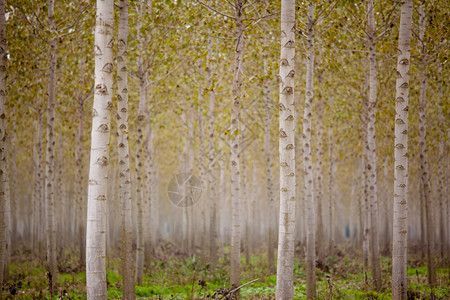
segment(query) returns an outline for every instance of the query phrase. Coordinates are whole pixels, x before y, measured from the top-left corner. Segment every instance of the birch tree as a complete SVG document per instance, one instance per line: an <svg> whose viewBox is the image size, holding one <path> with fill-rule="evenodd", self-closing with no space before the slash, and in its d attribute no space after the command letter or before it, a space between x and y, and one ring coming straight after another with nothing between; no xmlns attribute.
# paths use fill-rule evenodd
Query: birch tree
<svg viewBox="0 0 450 300"><path fill-rule="evenodd" d="M118 125L118 154L119 180L121 215L121 250L122 270L123 292L124 299L135 299L135 293L133 267L133 260L132 239L133 235L132 228L132 222L131 183L129 153L128 134L128 74L127 70L128 46L128 0L120 0L118 43L117 70L118 69L117 79L118 89L118 113L117 117Z"/></svg>
<svg viewBox="0 0 450 300"><path fill-rule="evenodd" d="M275 217L273 212L275 211L275 204L273 188L273 181L271 151L271 137L270 133L271 113L272 108L271 104L270 89L270 85L268 65L268 60L266 56L264 63L264 68L266 77L264 85L265 89L265 114L264 137L264 154L266 166L266 173L268 208L268 223L267 254L269 274L275 273L274 249L275 237Z"/></svg>
<svg viewBox="0 0 450 300"><path fill-rule="evenodd" d="M375 289L380 291L381 287L380 252L379 247L378 220L378 209L377 186L377 163L375 139L376 134L375 131L377 91L376 44L374 10L373 0L368 0L368 37L369 59L369 97L367 123L367 161L368 183L368 191L370 211L370 243L369 243L371 258L372 275L374 279Z"/></svg>
<svg viewBox="0 0 450 300"><path fill-rule="evenodd" d="M143 203L144 194L143 171L144 173L143 166L145 162L144 157L146 152L144 140L145 128L147 113L148 100L147 99L147 70L144 64L144 43L141 31L143 14L147 4L147 0L139 0L138 5L137 37L138 43L139 55L137 60L138 68L139 90L139 104L137 122L137 138L136 145L137 149L136 162L136 173L137 185L136 189L137 199L137 240L136 263L136 268L135 273L137 285L142 285L144 258L144 252L145 248L144 237L143 214L144 210Z"/></svg>
<svg viewBox="0 0 450 300"><path fill-rule="evenodd" d="M421 179L423 187L423 193L425 202L427 237L427 265L428 281L431 288L436 287L436 269L434 259L435 254L434 247L435 249L434 239L435 233L433 208L434 210L433 198L431 194L430 178L430 174L427 151L427 124L426 120L427 114L426 106L427 88L427 74L428 60L425 40L426 20L424 5L421 1L419 11L419 41L421 45L421 54L420 67L421 71L420 80L420 92L419 115L419 141L420 153L421 175Z"/></svg>
<svg viewBox="0 0 450 300"><path fill-rule="evenodd" d="M307 217L306 234L307 235L306 246L307 299L315 299L316 295L315 260L315 225L313 175L312 165L311 144L311 119L312 111L313 89L314 54L314 28L315 22L314 17L315 5L310 5L307 14L307 39L306 82L305 99L303 123L303 158L304 182L305 204Z"/></svg>
<svg viewBox="0 0 450 300"><path fill-rule="evenodd" d="M295 246L295 191L296 187L295 176L295 129L294 86L295 64L295 0L282 0L281 5L281 43L280 66L279 77L280 81L279 116L279 142L280 176L280 206L279 229L277 275L276 299L293 299L293 279L294 265L293 261Z"/></svg>
<svg viewBox="0 0 450 300"><path fill-rule="evenodd" d="M55 143L55 134L54 130L55 116L56 79L57 57L57 41L55 37L52 37L49 42L50 47L49 60L48 98L47 107L47 135L45 189L46 222L47 240L47 265L49 289L53 294L55 291L57 272L56 249L56 232L54 210L55 205L54 201L55 165L55 155L54 151ZM49 26L51 30L55 30L54 13L54 0L48 0L47 3Z"/></svg>
<svg viewBox="0 0 450 300"><path fill-rule="evenodd" d="M6 155L7 155L5 142L6 138L6 112L5 107L7 86L6 85L6 67L7 59L6 36L5 5L5 0L0 0L0 76L0 285L3 285L4 277L5 260L6 260L7 243L6 234L8 229L6 219L6 205L5 192L6 170Z"/></svg>
<svg viewBox="0 0 450 300"><path fill-rule="evenodd" d="M242 83L244 42L244 35L245 27L243 22L244 6L244 0L236 0L234 4L235 12L235 50L232 91L233 99L231 113L231 153L230 157L231 165L231 187L232 209L232 225L231 248L231 266L230 283L232 287L238 287L240 284L240 244L241 234L240 225L241 219L240 183L239 145L240 133L239 119L240 111L240 103L243 99L243 90Z"/></svg>
<svg viewBox="0 0 450 300"><path fill-rule="evenodd" d="M112 107L113 61L112 48L113 44L114 4L113 0L97 0L97 7L94 48L95 52L95 89L92 116L91 149L88 194L86 241L86 273L87 299L103 299L107 297L106 282L106 263L105 259L106 253L105 245L106 241L106 207L108 183L109 150L110 130L110 118Z"/></svg>
<svg viewBox="0 0 450 300"><path fill-rule="evenodd" d="M408 218L407 210L408 206L408 131L408 111L410 51L411 29L413 6L413 0L404 0L401 5L401 12L398 45L396 90L395 115L395 128L394 151L395 162L394 165L394 184L393 235L392 270L392 296L394 300L402 300L407 299L407 240Z"/></svg>

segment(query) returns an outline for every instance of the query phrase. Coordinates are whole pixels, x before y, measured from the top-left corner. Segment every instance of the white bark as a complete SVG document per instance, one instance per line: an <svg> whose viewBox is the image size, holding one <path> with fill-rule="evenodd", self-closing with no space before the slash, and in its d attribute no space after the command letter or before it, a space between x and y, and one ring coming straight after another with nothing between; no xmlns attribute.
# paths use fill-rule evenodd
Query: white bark
<svg viewBox="0 0 450 300"><path fill-rule="evenodd" d="M270 83L268 69L268 62L266 57L264 64L266 78L265 83L265 109L266 113L265 116L264 139L264 153L266 165L266 172L268 211L267 209L268 219L268 223L267 254L269 274L274 274L275 272L274 250L275 238L275 203L273 187L273 183L271 151L271 136L270 132L271 118L271 111L272 109L270 93ZM256 191L256 187L254 183L254 188Z"/></svg>
<svg viewBox="0 0 450 300"><path fill-rule="evenodd" d="M296 117L294 103L295 47L295 0L283 0L281 4L281 44L280 67L279 75L280 81L280 90L279 106L280 110L279 119L280 196L279 232L278 249L277 278L276 299L293 299L293 283L295 239L295 193L296 189L295 174L296 165L295 160L295 123L294 121Z"/></svg>
<svg viewBox="0 0 450 300"><path fill-rule="evenodd" d="M394 157L395 155L394 180L394 210L393 220L392 285L392 296L394 300L403 300L407 298L407 239L408 217L407 205L408 197L408 112L410 51L411 29L413 6L413 0L405 0L401 6L401 12L398 45L397 74L396 89L395 124Z"/></svg>
<svg viewBox="0 0 450 300"><path fill-rule="evenodd" d="M79 94L78 101L79 106L78 109L78 127L75 156L76 166L77 168L75 182L75 190L76 194L75 198L78 229L78 236L79 258L79 262L80 266L85 265L85 255L86 251L85 242L84 222L85 218L84 213L84 205L85 199L84 188L83 190L85 175L84 177L83 158L83 137L84 115L84 98L83 100Z"/></svg>
<svg viewBox="0 0 450 300"><path fill-rule="evenodd" d="M241 230L240 226L241 220L240 177L239 147L240 133L239 135L240 127L239 123L240 107L240 103L243 99L243 89L242 84L244 40L244 35L245 27L243 21L244 0L235 0L235 39L236 37L233 84L232 90L233 100L231 114L231 128L230 132L231 144L231 154L230 158L231 164L231 187L232 209L232 225L231 248L231 266L230 283L231 287L238 287L240 284L240 248Z"/></svg>
<svg viewBox="0 0 450 300"><path fill-rule="evenodd" d="M137 135L138 133L136 144L137 148L136 170L137 186L136 190L137 200L137 240L136 263L136 268L135 273L137 285L142 285L145 247L144 238L143 215L144 211L143 202L144 194L143 167L145 160L146 147L144 142L145 126L147 121L147 100L147 72L145 68L143 60L144 54L144 44L141 32L143 14L145 10L147 2L146 0L140 0L139 2L137 28L137 35L139 54L137 61L138 66L139 88L139 103L137 125Z"/></svg>
<svg viewBox="0 0 450 300"><path fill-rule="evenodd" d="M376 134L375 126L376 118L377 84L376 53L376 30L375 25L373 0L368 0L368 36L369 58L369 98L368 109L367 132L368 149L367 150L368 188L369 197L371 230L370 231L370 246L372 274L376 290L381 290L381 285L380 252L379 247L378 218L377 175L377 162L375 138Z"/></svg>
<svg viewBox="0 0 450 300"><path fill-rule="evenodd" d="M112 48L113 44L114 6L113 0L98 0L95 33L95 89L92 118L91 145L88 197L86 237L86 273L87 299L105 299L107 295L106 282L106 266L105 262L106 252L105 246L106 240L106 206L107 200L110 130L110 117L112 108L113 62Z"/></svg>
<svg viewBox="0 0 450 300"><path fill-rule="evenodd" d="M54 123L55 119L55 98L57 58L56 56L57 42L55 38L50 39L49 68L48 91L47 116L47 139L45 189L46 222L47 240L47 260L48 282L51 293L55 293L57 271L56 250L56 231L54 211L55 209L54 196L55 172L54 168L55 154L54 152L55 142ZM48 0L47 4L49 23L52 30L54 30L54 0Z"/></svg>
<svg viewBox="0 0 450 300"><path fill-rule="evenodd" d="M314 12L315 8L312 4L308 9L307 17L308 21L307 26L307 61L305 101L303 123L303 154L304 184L305 202L307 218L306 234L307 233L306 247L307 299L315 299L316 295L315 260L315 214L313 176L311 148L311 117L312 111L313 89L314 54Z"/></svg>
<svg viewBox="0 0 450 300"><path fill-rule="evenodd" d="M421 43L421 57L420 66L421 70L420 87L419 120L419 142L420 152L421 174L425 202L426 214L427 242L427 263L428 281L431 287L432 288L436 287L436 281L435 252L434 235L435 237L434 218L433 208L434 210L433 198L431 194L430 175L427 151L426 143L427 133L426 129L427 125L426 120L427 114L426 110L427 74L428 58L424 39L426 27L426 20L423 2L422 4L421 2L419 12L419 39Z"/></svg>
<svg viewBox="0 0 450 300"><path fill-rule="evenodd" d="M124 299L135 299L135 292L133 268L133 259L132 240L133 236L132 227L132 215L130 161L129 162L128 123L128 74L127 70L128 48L128 0L120 0L119 24L118 39L117 72L118 96L118 113L117 117L118 127L118 136L117 140L118 144L119 191L120 197L121 225L121 257L122 263L121 268L123 287L123 295Z"/></svg>
<svg viewBox="0 0 450 300"><path fill-rule="evenodd" d="M216 189L212 173L214 169L213 163L215 155L215 145L214 141L215 129L215 120L214 116L215 106L215 93L214 88L215 82L213 76L212 64L213 58L213 39L210 37L208 41L208 52L206 65L207 65L209 80L209 89L208 97L209 95L208 118L208 137L209 143L208 147L209 151L208 156L208 173L207 200L209 204L209 214L210 218L209 223L209 259L212 269L215 268L217 260L217 208Z"/></svg>

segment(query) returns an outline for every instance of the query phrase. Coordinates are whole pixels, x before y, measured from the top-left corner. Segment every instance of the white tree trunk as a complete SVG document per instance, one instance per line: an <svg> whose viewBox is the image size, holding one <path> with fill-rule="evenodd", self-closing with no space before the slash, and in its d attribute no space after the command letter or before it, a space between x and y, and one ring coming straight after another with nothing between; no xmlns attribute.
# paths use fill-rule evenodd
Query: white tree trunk
<svg viewBox="0 0 450 300"><path fill-rule="evenodd" d="M140 0L139 2L137 28L137 36L139 52L140 53L137 60L138 67L139 87L139 103L137 125L137 139L136 144L137 148L136 171L137 186L136 190L137 200L137 239L136 262L136 268L135 273L137 285L142 285L145 247L144 238L143 216L144 210L143 203L145 195L144 193L143 168L145 161L146 146L144 142L144 138L147 119L147 111L148 107L147 98L147 72L144 65L144 44L141 32L143 15L146 8L146 0Z"/></svg>
<svg viewBox="0 0 450 300"><path fill-rule="evenodd" d="M413 8L413 0L405 0L401 6L401 12L398 45L397 76L396 85L395 126L394 155L395 159L394 174L394 198L393 233L392 272L392 296L394 300L403 300L407 298L407 244L408 214L407 208L408 194L408 116L409 76L410 53L411 28Z"/></svg>
<svg viewBox="0 0 450 300"><path fill-rule="evenodd" d="M57 281L56 240L56 231L54 211L55 207L54 199L55 169L54 171L55 152L54 154L55 140L54 124L55 120L55 98L57 58L56 56L57 42L54 37L50 41L48 92L47 115L47 139L45 189L46 221L47 241L47 262L48 280L49 288L52 294L57 291L55 289ZM54 31L54 0L48 0L47 3L48 15L50 26Z"/></svg>
<svg viewBox="0 0 450 300"><path fill-rule="evenodd" d="M334 158L333 154L334 146L333 129L330 125L328 138L329 150L329 159L328 182L328 203L329 208L328 213L329 213L328 220L329 233L328 240L328 255L332 256L334 255L335 223L334 225L335 215L335 204L334 197L335 199L334 190ZM330 99L330 110L332 110L333 100L334 99Z"/></svg>
<svg viewBox="0 0 450 300"><path fill-rule="evenodd" d="M85 239L84 224L85 218L84 213L84 209L85 196L83 187L85 178L83 164L84 166L83 153L83 142L84 110L84 100L80 94L78 100L79 107L78 108L78 129L75 154L76 165L75 192L76 213L77 217L78 231L79 263L80 267L85 264L85 253L86 255Z"/></svg>
<svg viewBox="0 0 450 300"><path fill-rule="evenodd" d="M369 58L369 98L368 109L367 132L368 149L367 150L367 160L369 196L371 230L370 231L370 246L372 274L374 281L375 289L380 291L381 287L380 253L379 246L378 219L377 174L377 162L375 138L376 134L375 126L376 118L377 84L376 53L376 32L375 25L373 0L368 0L368 36Z"/></svg>
<svg viewBox="0 0 450 300"><path fill-rule="evenodd" d="M113 42L114 8L114 2L110 0L98 0L95 33L95 89L92 118L91 145L88 197L86 237L86 273L87 299L106 299L107 295L106 282L106 264L105 260L106 254L106 206L107 200L110 130L110 117L113 106L112 102L113 68L113 54L112 50Z"/></svg>
<svg viewBox="0 0 450 300"><path fill-rule="evenodd" d="M427 53L424 39L426 27L426 18L423 4L421 1L419 12L419 39L421 43L421 55L420 66L421 70L420 89L419 118L419 142L420 152L421 174L421 180L423 185L426 213L427 243L427 263L428 281L432 289L436 287L435 249L434 238L435 234L434 221L435 217L433 211L434 207L433 198L431 194L430 175L427 151L426 143L427 133L426 129L427 125L426 121L427 113L426 114L427 70L428 63L427 58Z"/></svg>
<svg viewBox="0 0 450 300"><path fill-rule="evenodd" d="M231 258L230 283L231 287L238 287L240 284L240 248L241 230L240 226L241 220L240 177L239 148L240 133L239 135L240 127L239 123L240 107L240 103L243 99L242 84L243 63L244 39L244 35L245 27L243 21L244 0L236 0L235 4L235 35L236 41L235 52L233 84L232 90L233 98L231 113L231 128L230 132L231 144L231 154L230 158L231 164L231 187L232 209L232 223L231 246Z"/></svg>
<svg viewBox="0 0 450 300"><path fill-rule="evenodd" d="M280 197L279 231L277 273L276 299L293 299L293 283L295 239L295 193L296 189L295 172L296 167L294 146L295 142L295 123L296 117L294 103L295 45L295 0L282 0L281 5L281 47L279 76L280 80L280 90L279 106L280 110L279 121Z"/></svg>
<svg viewBox="0 0 450 300"><path fill-rule="evenodd" d="M208 51L206 64L208 69L209 85L208 94L209 98L208 115L208 138L209 142L208 147L209 152L207 153L208 157L208 169L206 170L208 173L207 200L209 204L209 259L212 269L215 268L217 260L217 208L216 189L214 181L213 172L215 168L213 165L215 154L215 146L214 142L215 128L215 120L214 116L215 106L215 93L214 88L215 82L213 76L213 50L214 45L211 36L208 40Z"/></svg>
<svg viewBox="0 0 450 300"><path fill-rule="evenodd" d="M264 153L266 165L267 198L268 202L268 224L267 253L269 274L274 274L275 272L274 248L275 242L275 202L273 188L272 162L271 155L271 136L270 132L271 124L271 113L272 109L270 93L270 84L267 58L265 58L264 66L266 78L265 83L265 109L266 113L265 116L264 139ZM254 184L254 188L256 191L256 187Z"/></svg>
<svg viewBox="0 0 450 300"><path fill-rule="evenodd" d="M313 89L314 54L314 12L315 8L313 4L308 9L307 17L308 21L307 26L307 59L306 84L303 126L303 151L304 187L307 224L306 229L307 236L306 243L306 267L307 277L306 281L307 289L307 299L315 299L316 295L315 260L315 214L313 176L312 162L311 145L311 119L312 111Z"/></svg>
<svg viewBox="0 0 450 300"><path fill-rule="evenodd" d="M323 153L324 155L323 148L323 101L321 96L318 97L317 126L317 144L316 171L315 184L316 192L317 214L317 256L321 261L324 257L324 249L325 251L324 242L325 237L324 235L323 212ZM320 86L322 80L321 72L318 75L319 79L318 81ZM331 159L330 162L331 165Z"/></svg>
<svg viewBox="0 0 450 300"><path fill-rule="evenodd" d="M135 292L133 268L134 263L133 259L132 240L133 236L132 227L132 215L130 161L129 162L128 123L128 74L127 69L128 47L128 0L120 0L119 24L118 35L117 74L118 96L118 113L117 117L118 135L117 141L118 145L119 190L120 198L121 224L121 258L122 262L121 269L123 285L123 295L124 299L135 299Z"/></svg>

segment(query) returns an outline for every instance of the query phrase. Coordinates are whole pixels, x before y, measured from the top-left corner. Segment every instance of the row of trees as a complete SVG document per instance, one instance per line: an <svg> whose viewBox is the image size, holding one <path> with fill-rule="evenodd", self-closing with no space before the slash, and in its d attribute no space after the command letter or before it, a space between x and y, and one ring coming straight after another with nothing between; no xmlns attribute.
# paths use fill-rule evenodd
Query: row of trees
<svg viewBox="0 0 450 300"><path fill-rule="evenodd" d="M67 245L78 249L80 266L86 264L88 298L106 297L106 256L120 244L125 299L134 298L134 284L142 285L144 265L150 263L163 239L175 242L186 255L198 254L214 266L225 245L230 245L230 286L240 287L240 250L243 245L247 263L252 252L266 250L269 270L274 273L276 236L278 231L277 298L293 298L293 260L297 240L305 249L308 299L315 298L315 260L336 254L336 245L349 237L361 249L366 266L370 264L375 289L381 289L380 252L392 249L393 263L392 275L393 298L406 299L406 260L407 240L420 243L427 239L429 283L435 287L435 245L442 259L449 252L448 219L446 145L448 107L444 97L447 87L445 83L448 28L448 12L437 2L421 2L415 23L412 1L381 3L340 2L295 4L294 0L278 3L237 0L233 3L140 1L119 0L119 14L114 14L114 1L84 1L48 2L26 1L5 5L0 23L2 59L0 89L0 166L1 258L2 281L13 248L20 242L31 248L37 257L44 258L45 246L50 289L54 292L58 261ZM182 209L167 201L166 186L177 172L199 176L200 201L182 189L182 201L190 201ZM91 143L89 177L86 173L87 145ZM305 90L305 102L301 101L294 91ZM274 105L276 85L279 85L279 103ZM434 101L427 106L427 85ZM279 164L272 148L279 143ZM91 138L86 137L86 129L91 127ZM266 182L266 192L258 188ZM272 174L279 166L279 177ZM95 20L95 38L91 35Z"/></svg>

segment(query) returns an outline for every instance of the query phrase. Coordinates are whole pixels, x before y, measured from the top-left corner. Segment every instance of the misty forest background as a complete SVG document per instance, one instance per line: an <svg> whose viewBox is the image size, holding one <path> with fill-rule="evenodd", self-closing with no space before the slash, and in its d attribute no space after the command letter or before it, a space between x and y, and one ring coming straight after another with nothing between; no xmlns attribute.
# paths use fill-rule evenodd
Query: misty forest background
<svg viewBox="0 0 450 300"><path fill-rule="evenodd" d="M121 108L119 63L123 63L118 28L121 0L114 4L115 21L109 46L113 51L111 116L105 220L107 298L129 298L122 293L124 274L133 274L136 286L130 297L193 299L239 297L257 299L275 298L277 250L279 233L280 187L279 128L280 106L280 27L281 1L244 1L130 0L128 8L128 39L125 70L128 74L128 109ZM294 299L306 298L306 268L308 220L312 215L315 238L314 272L317 299L390 299L393 239L395 147L394 139L398 45L401 1L336 1L298 1L295 5L295 144L295 249L293 265ZM32 299L59 297L86 299L86 233L93 102L97 92L94 82L94 68L98 47L94 45L97 6L94 0L62 1L15 0L4 3L6 31L1 48L5 62L6 90L2 89L4 136L2 191L5 238L1 297ZM409 67L408 181L407 200L408 298L449 298L450 228L448 142L448 68L450 15L448 1L414 1L411 34L411 57ZM132 273L125 273L121 266L123 207L120 195L121 174L119 154L121 131L128 133L132 228ZM232 258L232 201L234 137L239 136L239 170L240 286L238 290L230 289L230 262ZM369 101L370 56L376 53L376 104ZM305 190L307 186L305 156L312 165L313 206L308 206ZM239 128L232 127L235 96L239 95ZM49 241L55 244L56 270L49 266ZM239 55L240 92L236 94L236 51ZM310 139L310 157L304 155L306 131ZM121 127L120 113L128 112L128 127ZM375 31L370 30L370 2L373 6ZM374 191L377 201L376 219L371 218ZM55 85L54 100L49 101L52 81ZM367 143L373 131L376 137L372 146ZM370 174L376 174L375 187L370 184ZM236 37L241 19L243 32ZM368 125L374 113L374 128ZM48 239L49 230L54 233L53 241ZM374 264L381 268L378 279ZM311 130L304 130L309 118ZM370 40L376 48L371 53ZM374 146L374 157L368 152Z"/></svg>

